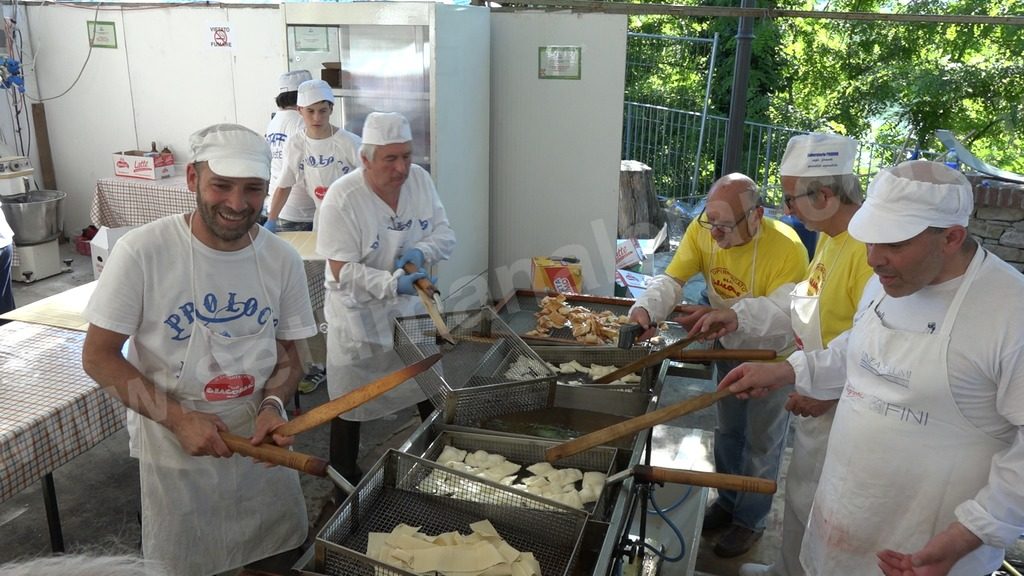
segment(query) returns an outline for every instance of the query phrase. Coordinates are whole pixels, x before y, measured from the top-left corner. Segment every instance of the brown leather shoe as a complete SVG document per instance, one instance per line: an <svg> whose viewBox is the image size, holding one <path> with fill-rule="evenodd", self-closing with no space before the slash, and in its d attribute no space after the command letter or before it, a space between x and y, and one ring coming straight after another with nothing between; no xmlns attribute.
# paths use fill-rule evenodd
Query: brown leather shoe
<svg viewBox="0 0 1024 576"><path fill-rule="evenodd" d="M733 558L747 553L760 538L763 534L763 531L755 531L739 525L732 525L730 529L722 535L713 548L713 552L718 556L724 558Z"/></svg>

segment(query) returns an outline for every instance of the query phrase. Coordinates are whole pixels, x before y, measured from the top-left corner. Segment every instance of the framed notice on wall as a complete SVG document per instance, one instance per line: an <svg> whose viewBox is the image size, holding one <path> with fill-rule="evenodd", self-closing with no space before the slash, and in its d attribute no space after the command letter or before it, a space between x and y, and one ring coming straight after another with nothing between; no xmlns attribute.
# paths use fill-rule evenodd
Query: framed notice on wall
<svg viewBox="0 0 1024 576"><path fill-rule="evenodd" d="M89 41L91 46L97 48L117 48L117 43L115 22L111 21L87 21L87 29Z"/></svg>
<svg viewBox="0 0 1024 576"><path fill-rule="evenodd" d="M294 32L294 47L296 52L329 52L329 43L328 28L323 26L293 26Z"/></svg>
<svg viewBox="0 0 1024 576"><path fill-rule="evenodd" d="M545 79L577 80L581 79L581 46L543 46L538 48L538 78Z"/></svg>

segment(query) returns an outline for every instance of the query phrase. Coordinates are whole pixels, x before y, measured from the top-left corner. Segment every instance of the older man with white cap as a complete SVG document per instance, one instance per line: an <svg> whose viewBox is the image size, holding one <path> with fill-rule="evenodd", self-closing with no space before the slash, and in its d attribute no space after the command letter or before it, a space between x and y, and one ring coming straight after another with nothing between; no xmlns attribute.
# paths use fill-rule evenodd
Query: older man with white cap
<svg viewBox="0 0 1024 576"><path fill-rule="evenodd" d="M966 228L973 209L973 189L963 175L937 162L911 161L881 172L870 184L866 203L850 222L850 234L867 245L867 260L877 275L867 284L851 330L833 340L827 351L806 354L807 368L770 375L745 363L720 384L744 396L755 396L788 382L805 394L828 397L841 395L823 469L800 557L808 574L823 575L912 574L972 576L991 573L1024 530L1024 331L1024 275L978 245ZM816 359L838 353L846 360L837 366L830 358L820 367Z"/></svg>
<svg viewBox="0 0 1024 576"><path fill-rule="evenodd" d="M358 167L358 150L361 142L358 136L332 124L330 119L334 106L334 94L329 84L322 80L307 80L298 85L297 100L298 111L304 123L304 129L289 139L285 149L283 170L272 194L272 199L264 226L271 231L284 230L280 219L288 217L285 208L291 197L292 187L298 186L313 199L314 207L312 222L315 229L317 220L317 212L328 189L335 181Z"/></svg>
<svg viewBox="0 0 1024 576"><path fill-rule="evenodd" d="M302 374L295 343L316 333L302 260L292 246L256 226L270 174L270 149L264 137L239 125L218 123L190 136L192 159L186 170L187 184L196 195L196 211L165 217L129 232L118 242L84 314L90 323L83 347L83 368L105 390L129 407L130 452L140 460L143 555L166 564L173 574L187 576L215 574L301 546L309 529L304 499L295 470L266 467L261 463L234 454L218 434L226 430L253 440L289 446L293 438L273 433L286 419L283 400L291 397ZM120 354L125 341L129 343L127 360Z"/></svg>
<svg viewBox="0 0 1024 576"><path fill-rule="evenodd" d="M302 83L313 78L307 70L294 70L280 74L278 81L278 94L274 99L279 111L273 114L264 134L271 149L272 158L269 190L264 209L264 215L270 210L273 193L276 189L285 164L285 152L287 143L290 138L302 131L304 124L302 117L297 109L297 100L298 88ZM297 187L300 193L290 194L278 217L277 228L282 231L312 230L315 204L311 195L305 193L302 182L296 182L292 187Z"/></svg>
<svg viewBox="0 0 1024 576"><path fill-rule="evenodd" d="M323 204L316 251L327 259L325 315L329 326L327 337L328 388L332 399L405 365L393 349L393 326L394 318L426 313L415 292L415 281L426 276L426 268L450 257L456 239L429 173L412 162L412 133L408 122L400 113L369 113L363 127L360 168L336 181L329 190ZM360 422L381 417L418 403L422 417L430 414L432 407L414 381L409 381L379 398L332 421L331 464L350 481L357 481L362 474L357 465ZM411 261L420 271L404 275L402 268Z"/></svg>
<svg viewBox="0 0 1024 576"><path fill-rule="evenodd" d="M797 216L808 229L822 233L805 279L791 291L781 290L766 297L740 301L729 310L715 312L703 319L694 330L701 330L716 322L725 327L721 333L736 329L757 334L794 333L800 350L786 359L797 371L805 371L804 354L823 349L837 336L851 326L855 310L871 271L864 256L864 245L848 235L848 223L860 207L862 195L858 177L853 173L858 147L857 140L833 134L810 134L791 137L781 163L780 172L786 213ZM740 576L767 574L779 576L800 576L804 573L799 561L801 543L824 458L834 414L835 399L816 399L792 392L785 408L795 413L793 451L787 473L782 543L771 564L746 564L741 567Z"/></svg>

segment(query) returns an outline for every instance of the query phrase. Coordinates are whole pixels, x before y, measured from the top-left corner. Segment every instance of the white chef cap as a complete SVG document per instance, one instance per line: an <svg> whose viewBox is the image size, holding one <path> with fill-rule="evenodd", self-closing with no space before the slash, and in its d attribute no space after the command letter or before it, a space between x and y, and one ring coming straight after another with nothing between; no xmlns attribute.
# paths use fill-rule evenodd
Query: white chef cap
<svg viewBox="0 0 1024 576"><path fill-rule="evenodd" d="M313 79L311 73L306 70L293 70L280 75L278 81L279 89L279 93L292 92L297 91L302 82Z"/></svg>
<svg viewBox="0 0 1024 576"><path fill-rule="evenodd" d="M269 181L271 156L269 145L264 137L243 126L235 124L215 124L191 134L189 142L192 155L192 162L207 162L210 169L219 176L242 178L259 178Z"/></svg>
<svg viewBox="0 0 1024 576"><path fill-rule="evenodd" d="M297 101L297 105L304 107L312 105L322 101L326 101L332 104L334 103L334 96L331 88L329 84L322 80L308 80L301 83L298 88Z"/></svg>
<svg viewBox="0 0 1024 576"><path fill-rule="evenodd" d="M373 112L368 115L365 120L362 135L362 143L372 145L385 145L412 141L412 135L409 123L403 115L393 112L389 113Z"/></svg>
<svg viewBox="0 0 1024 576"><path fill-rule="evenodd" d="M868 186L866 199L849 224L849 233L863 243L882 244L901 242L916 236L929 227L947 228L955 225L966 226L973 211L973 190L969 181L959 172L937 162L914 160L879 172Z"/></svg>
<svg viewBox="0 0 1024 576"><path fill-rule="evenodd" d="M779 168L780 176L828 176L852 174L859 143L854 139L833 134L815 133L790 137Z"/></svg>

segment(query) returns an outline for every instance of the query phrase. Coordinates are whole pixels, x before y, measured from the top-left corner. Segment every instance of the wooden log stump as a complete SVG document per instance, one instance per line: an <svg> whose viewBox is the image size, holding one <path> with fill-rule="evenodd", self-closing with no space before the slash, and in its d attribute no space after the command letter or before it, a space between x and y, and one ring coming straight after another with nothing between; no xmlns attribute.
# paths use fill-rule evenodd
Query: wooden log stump
<svg viewBox="0 0 1024 576"><path fill-rule="evenodd" d="M618 238L651 238L656 235L665 222L664 212L655 194L652 183L652 169L639 161L623 160L620 165L620 183L618 211Z"/></svg>

